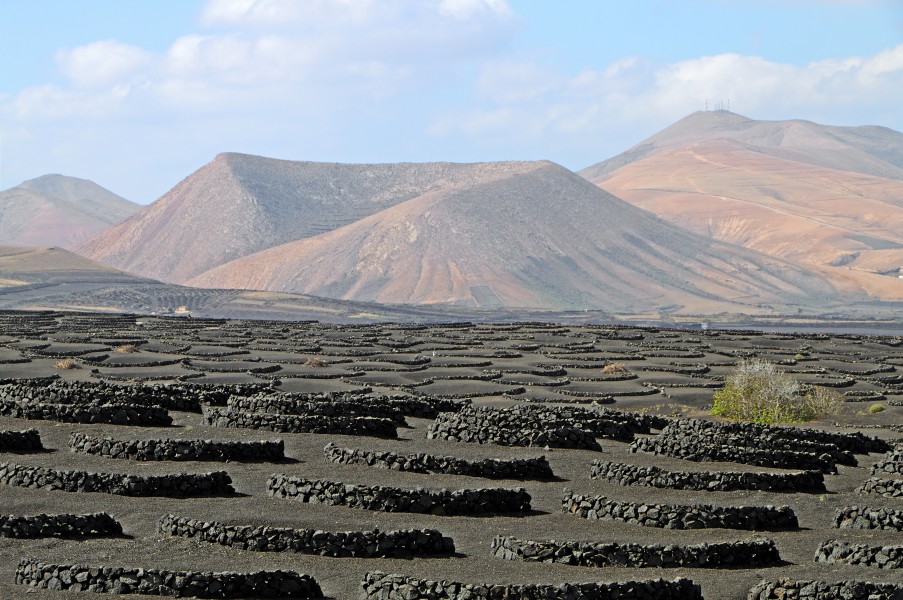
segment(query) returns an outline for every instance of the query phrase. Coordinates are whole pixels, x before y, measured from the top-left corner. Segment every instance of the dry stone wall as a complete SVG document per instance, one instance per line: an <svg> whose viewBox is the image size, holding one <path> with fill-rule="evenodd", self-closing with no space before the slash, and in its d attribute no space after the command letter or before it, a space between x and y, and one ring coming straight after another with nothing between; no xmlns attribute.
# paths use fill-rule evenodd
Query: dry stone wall
<svg viewBox="0 0 903 600"><path fill-rule="evenodd" d="M130 404L142 406L156 406L172 410L200 412L202 404L223 405L228 397L250 395L273 390L268 384L196 384L174 383L140 383L123 385L100 381L67 381L57 380L48 384L26 381L22 381L0 386L0 400L24 401L31 403L62 404ZM143 363L144 367L154 363Z"/></svg>
<svg viewBox="0 0 903 600"><path fill-rule="evenodd" d="M431 490L420 488L407 488L357 485L325 480L315 480L281 475L273 475L267 482L267 491L272 496L294 499L304 502L331 505L343 505L377 511L427 513L439 515L522 513L530 510L531 496L522 488L509 489L503 488L465 489L452 491L447 489Z"/></svg>
<svg viewBox="0 0 903 600"><path fill-rule="evenodd" d="M895 498L903 497L903 479L890 479L875 477L870 477L863 485L856 490L860 493L867 494L872 494Z"/></svg>
<svg viewBox="0 0 903 600"><path fill-rule="evenodd" d="M399 410L374 402L367 402L362 398L356 398L337 400L324 400L310 401L296 398L288 394L262 394L248 397L232 397L227 403L228 408L234 412L266 413L283 415L322 416L331 418L338 417L372 417L390 420L402 425L406 424L404 414Z"/></svg>
<svg viewBox="0 0 903 600"><path fill-rule="evenodd" d="M320 415L308 415L310 416L239 412L218 408L208 408L204 414L207 424L218 427L266 430L283 433L311 433L345 435L362 435L393 439L397 438L396 423L387 419L368 417L331 417Z"/></svg>
<svg viewBox="0 0 903 600"><path fill-rule="evenodd" d="M274 390L270 384L258 383L215 384L195 383L171 383L169 384L149 384L153 388L159 390L158 394L185 397L195 399L201 405L224 406L230 397L241 396L249 396Z"/></svg>
<svg viewBox="0 0 903 600"><path fill-rule="evenodd" d="M9 452L30 452L42 450L43 446L38 431L34 428L21 431L12 431L0 430L0 451Z"/></svg>
<svg viewBox="0 0 903 600"><path fill-rule="evenodd" d="M903 596L903 584L883 583L877 583L862 581L844 581L836 582L804 580L780 579L776 581L764 581L752 588L748 595L747 600L784 600L794 598L809 600L900 600Z"/></svg>
<svg viewBox="0 0 903 600"><path fill-rule="evenodd" d="M547 600L551 599L610 600L614 598L621 600L703 600L700 586L685 578L678 578L673 580L655 579L639 581L616 582L567 583L555 585L531 584L474 584L449 581L433 581L396 574L377 572L367 572L361 583L360 600Z"/></svg>
<svg viewBox="0 0 903 600"><path fill-rule="evenodd" d="M52 420L64 422L89 424L98 423L135 426L168 426L172 424L172 419L165 408L138 406L127 404L59 404L37 403L25 401L0 400L0 416L34 420Z"/></svg>
<svg viewBox="0 0 903 600"><path fill-rule="evenodd" d="M836 463L855 465L857 461L851 452L843 450L832 444L813 442L809 440L788 440L765 436L760 440L755 439L755 431L729 427L722 430L719 425L738 425L717 423L694 419L675 420L664 428L659 435L636 439L631 445L631 452L640 451L676 457L699 462L731 462L777 468L815 470L825 473L836 473ZM742 435L734 435L737 430L741 431Z"/></svg>
<svg viewBox="0 0 903 600"><path fill-rule="evenodd" d="M109 515L103 512L89 514L44 514L20 516L16 515L0 515L0 537L27 539L54 537L64 538L105 537L122 535L123 531L121 524Z"/></svg>
<svg viewBox="0 0 903 600"><path fill-rule="evenodd" d="M96 492L128 496L200 497L232 495L236 492L231 485L231 477L224 471L196 474L142 475L107 473L98 473L76 470L58 470L42 467L33 467L10 463L0 463L0 483L18 487L76 492Z"/></svg>
<svg viewBox="0 0 903 600"><path fill-rule="evenodd" d="M366 416L390 419L402 425L405 425L405 416L424 418L434 418L441 412L455 412L468 405L469 402L428 397L414 398L401 395L364 395L356 393L296 394L270 392L243 397L235 395L226 402L233 410L266 413L308 415L317 414L328 416Z"/></svg>
<svg viewBox="0 0 903 600"><path fill-rule="evenodd" d="M717 471L703 472L672 471L653 466L645 467L620 463L597 460L592 463L590 478L610 480L625 486L642 486L675 489L718 491L745 490L759 490L779 492L816 492L825 491L824 475L817 471L808 471L792 473L722 472Z"/></svg>
<svg viewBox="0 0 903 600"><path fill-rule="evenodd" d="M595 450L602 450L594 434L570 424L546 421L537 414L528 414L518 423L518 414L508 409L499 409L480 407L471 407L455 413L442 413L431 425L427 433L427 439L443 439L453 441L484 443L492 443L509 446L545 446L559 448L579 448Z"/></svg>
<svg viewBox="0 0 903 600"><path fill-rule="evenodd" d="M659 437L672 445L686 440L695 444L710 446L722 446L758 449L764 447L771 448L778 452L793 452L814 455L828 455L834 462L845 465L856 466L856 458L850 450L842 449L832 442L815 441L802 436L798 439L783 435L775 435L764 427L753 423L719 423L697 419L679 419L673 421L663 429ZM645 438L649 441L657 438Z"/></svg>
<svg viewBox="0 0 903 600"><path fill-rule="evenodd" d="M833 527L848 529L882 529L903 531L903 510L896 510L888 508L871 508L863 506L848 506L837 510L834 517Z"/></svg>
<svg viewBox="0 0 903 600"><path fill-rule="evenodd" d="M815 561L833 564L845 564L866 566L882 569L897 569L903 567L903 546L899 545L887 546L870 546L866 544L857 544L839 540L828 540L819 547L815 554Z"/></svg>
<svg viewBox="0 0 903 600"><path fill-rule="evenodd" d="M128 459L142 461L210 461L275 462L284 460L284 440L255 442L199 440L163 439L135 440L119 440L107 437L99 437L81 433L72 433L67 443L71 451L120 459Z"/></svg>
<svg viewBox="0 0 903 600"><path fill-rule="evenodd" d="M135 594L183 597L188 596L200 598L323 598L323 593L318 583L311 576L288 571L260 571L248 573L172 571L153 569L55 564L45 563L32 559L24 559L19 564L15 574L15 582L20 585L53 590L86 591L115 594Z"/></svg>
<svg viewBox="0 0 903 600"><path fill-rule="evenodd" d="M557 563L578 566L596 567L667 568L744 568L776 565L782 561L773 540L757 540L683 546L656 544L651 545L610 543L593 543L547 540L522 540L512 537L499 536L494 539L491 546L495 556L499 558L532 562Z"/></svg>
<svg viewBox="0 0 903 600"><path fill-rule="evenodd" d="M379 397L386 405L401 411L405 416L428 419L433 419L443 412L456 412L471 404L469 399L451 399L425 395L414 397L399 395Z"/></svg>
<svg viewBox="0 0 903 600"><path fill-rule="evenodd" d="M491 479L544 480L554 479L554 475L548 462L544 456L526 459L486 459L474 461L448 456L439 456L423 453L401 455L391 452L373 452L356 449L338 447L330 443L324 449L325 460L333 463L363 465L392 470L422 473L430 473L473 476Z"/></svg>
<svg viewBox="0 0 903 600"><path fill-rule="evenodd" d="M872 475L883 475L887 474L898 475L903 475L903 445L897 445L873 466L872 471Z"/></svg>
<svg viewBox="0 0 903 600"><path fill-rule="evenodd" d="M658 455L664 455L696 462L732 462L764 467L791 469L816 470L826 474L833 474L837 472L836 464L830 456L805 452L785 451L777 449L739 446L717 443L710 443L690 437L677 438L670 435L661 435L638 439L631 444L631 453L640 451Z"/></svg>
<svg viewBox="0 0 903 600"><path fill-rule="evenodd" d="M652 430L661 430L675 419L652 414L621 411L604 406L600 404L592 404L592 410L604 418L621 424L627 427L635 433L646 434L652 433ZM566 411L571 409L561 409Z"/></svg>
<svg viewBox="0 0 903 600"><path fill-rule="evenodd" d="M313 529L297 529L265 526L227 525L217 522L206 522L167 514L159 521L158 530L167 535L185 537L246 550L266 552L290 552L335 557L375 558L380 557L408 557L452 554L455 550L453 541L434 529L414 529L391 531L360 531L332 532Z"/></svg>
<svg viewBox="0 0 903 600"><path fill-rule="evenodd" d="M761 531L793 530L799 527L797 518L791 507L755 506L724 507L700 504L688 505L674 505L612 501L603 496L576 495L567 489L562 502L562 510L587 519L612 519L649 527L672 529L699 529L720 528Z"/></svg>
<svg viewBox="0 0 903 600"><path fill-rule="evenodd" d="M884 440L859 433L838 433L808 428L757 424L746 422L731 422L709 421L698 419L680 419L672 422L671 426L696 432L703 431L710 431L717 435L734 437L747 440L746 445L766 443L785 448L808 451L808 445L795 446L801 442L824 446L829 450L837 449L857 454L864 454L872 452L888 452L891 448L891 444Z"/></svg>
<svg viewBox="0 0 903 600"><path fill-rule="evenodd" d="M653 417L621 412L608 409L598 410L581 407L563 407L528 405L518 405L503 409L508 423L514 424L525 419L539 420L585 430L597 437L622 441L631 441L636 433L648 433L656 421Z"/></svg>
<svg viewBox="0 0 903 600"><path fill-rule="evenodd" d="M660 417L621 412L596 405L594 409L578 407L551 407L532 405L518 405L500 409L487 407L467 407L458 411L458 418L443 414L436 420L436 429L444 429L455 428L455 422L465 422L473 429L494 429L508 433L523 428L540 431L548 431L556 429L569 429L585 431L595 437L626 441L631 441L636 433L650 433L653 428L663 427L667 420Z"/></svg>

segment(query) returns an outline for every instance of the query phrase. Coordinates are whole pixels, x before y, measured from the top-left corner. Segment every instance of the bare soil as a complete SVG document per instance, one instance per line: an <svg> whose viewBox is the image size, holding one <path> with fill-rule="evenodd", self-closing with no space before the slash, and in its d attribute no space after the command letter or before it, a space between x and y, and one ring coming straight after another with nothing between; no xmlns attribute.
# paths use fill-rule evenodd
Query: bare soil
<svg viewBox="0 0 903 600"><path fill-rule="evenodd" d="M48 452L27 454L0 453L0 461L67 469L148 474L228 470L238 494L234 497L202 499L134 498L95 493L71 493L0 486L0 514L106 511L123 523L125 537L84 541L0 539L0 598L94 597L98 594L30 590L13 584L15 565L23 556L53 562L198 570L289 569L314 575L329 598L356 599L362 574L373 569L427 578L494 583L545 583L687 577L701 584L705 599L740 599L761 579L790 578L903 582L901 573L864 568L817 564L812 560L819 544L833 537L875 545L900 544L900 532L831 529L835 509L852 504L903 508L901 500L856 494L880 455L858 456L860 465L826 477L828 493L700 492L628 487L589 479L591 460L601 459L682 470L762 470L739 464L692 462L629 452L629 444L601 440L602 452L480 445L424 439L430 420L409 418L398 440L211 428L195 413L174 412L173 428L142 428L0 418L0 430L37 428ZM842 414L808 425L838 431L859 431L894 440L902 434L888 427L903 425L903 407L888 405L888 400L903 400L903 386L877 379L903 374L903 346L898 338L850 335L786 335L612 328L607 326L485 325L411 328L395 325L347 326L240 321L210 321L139 318L140 323L105 322L99 315L18 321L0 313L0 380L58 375L63 379L172 381L180 377L192 382L279 382L279 390L301 392L355 390L366 384L378 393L493 394L474 398L474 403L504 407L534 397L550 402L592 401L575 391L615 397L613 408L686 416L706 416L713 390L741 355L760 355L785 362L789 371L805 371L810 380L847 381L840 392L881 391L885 410L871 415L864 411L875 401L846 403ZM250 552L157 534L156 521L166 513L207 520L333 530L436 528L455 541L455 556L424 559L341 559L295 554ZM688 544L765 537L773 539L786 563L780 567L731 570L590 568L507 561L493 557L489 545L497 534L536 539ZM445 517L305 504L266 496L264 481L275 472L356 483L435 488L524 487L532 495L534 512L525 516ZM790 505L799 517L799 531L756 533L720 529L687 531L654 529L612 521L588 521L560 511L563 489L617 499L658 503L755 504ZM170 437L230 440L286 440L286 463L143 463L70 453L65 442L74 431L126 439ZM559 482L495 481L462 476L423 475L325 463L321 449L329 442L355 448L450 455L471 459L547 456ZM136 342L138 351L127 356L110 350L109 366L91 364L76 355L82 369L56 369L54 352L81 344L92 350ZM611 381L602 368L610 362L620 363L635 379ZM659 370L664 367L709 365L707 373L690 376ZM484 382L457 378L499 369L504 377ZM174 356L191 357L191 362L152 367L154 357L169 360ZM559 365L566 375L530 375L523 372ZM250 374L253 365L283 365L284 372ZM422 371L392 360L429 358ZM304 366L311 356L328 362L328 367ZM554 385L557 378L581 377L567 385ZM864 376L881 364L894 370ZM492 363L484 367L469 366L478 360ZM503 394L524 386L525 394Z"/></svg>

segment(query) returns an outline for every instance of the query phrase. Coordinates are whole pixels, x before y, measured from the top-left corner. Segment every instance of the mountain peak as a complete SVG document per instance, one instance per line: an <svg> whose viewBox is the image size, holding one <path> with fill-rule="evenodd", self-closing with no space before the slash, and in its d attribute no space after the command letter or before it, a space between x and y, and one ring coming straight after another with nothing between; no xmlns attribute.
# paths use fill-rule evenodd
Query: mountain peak
<svg viewBox="0 0 903 600"><path fill-rule="evenodd" d="M689 123L707 123L730 124L749 123L752 119L728 110L719 109L717 110L708 110L696 111L677 121L674 125L686 122Z"/></svg>
<svg viewBox="0 0 903 600"><path fill-rule="evenodd" d="M880 128L824 126L807 120L761 121L720 113L694 113L618 156L581 171L583 175L606 190L673 223L697 233L821 270L839 287L864 289L871 295L890 300L903 298L897 277L903 256L903 134Z"/></svg>
<svg viewBox="0 0 903 600"><path fill-rule="evenodd" d="M355 164L291 161L225 151L189 176L134 218L86 242L80 249L91 258L159 280L180 283L225 262L275 246L332 231L407 200L438 191L474 186L555 164L548 161L480 163L411 163Z"/></svg>
<svg viewBox="0 0 903 600"><path fill-rule="evenodd" d="M783 303L789 298L831 292L815 275L777 261L765 263L761 256L709 241L669 225L603 191L563 167L546 161L520 164L520 170L492 163L481 164L481 168L503 168L505 175L461 185L439 187L338 228L314 236L269 248L221 265L190 279L188 283L204 287L255 289L310 294L339 299L397 304L441 303L535 309L599 309L615 311L653 311L660 305L680 305L690 310L730 309L736 297Z"/></svg>
<svg viewBox="0 0 903 600"><path fill-rule="evenodd" d="M57 174L46 174L23 182L18 186L45 194L56 199L67 202L73 201L78 194L87 195L94 193L100 193L106 196L116 196L113 193L92 181L85 179Z"/></svg>
<svg viewBox="0 0 903 600"><path fill-rule="evenodd" d="M859 172L877 176L903 179L903 134L884 128L827 126L804 120L784 120L780 121L756 120L725 110L694 112L614 157L582 169L579 174L597 183L615 170L664 150L691 146L696 143L714 140L728 140L771 155L824 167Z"/></svg>
<svg viewBox="0 0 903 600"><path fill-rule="evenodd" d="M74 180L83 182L87 180L55 173L43 175L24 181L19 185L35 189L39 189L43 186L66 180Z"/></svg>
<svg viewBox="0 0 903 600"><path fill-rule="evenodd" d="M0 223L0 244L31 246L56 246L71 248L103 229L127 217L138 210L138 206L89 180L55 174L49 174L28 180L13 188L0 192L0 214L4 215Z"/></svg>

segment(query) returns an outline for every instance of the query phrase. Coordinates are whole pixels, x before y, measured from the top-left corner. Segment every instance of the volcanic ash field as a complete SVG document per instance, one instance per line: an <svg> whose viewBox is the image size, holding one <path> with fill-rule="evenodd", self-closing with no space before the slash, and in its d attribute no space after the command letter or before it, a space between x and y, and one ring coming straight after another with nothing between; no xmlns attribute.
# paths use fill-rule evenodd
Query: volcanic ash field
<svg viewBox="0 0 903 600"><path fill-rule="evenodd" d="M6 311L0 323L0 597L58 598L133 593L210 597L448 598L853 598L886 599L903 597L903 449L903 342L898 338L852 335L781 335L742 331L681 331L609 326L560 326L544 324L341 325ZM801 382L835 388L847 400L840 415L796 427L767 427L713 420L707 413L714 393L741 359L755 356L776 364Z"/></svg>

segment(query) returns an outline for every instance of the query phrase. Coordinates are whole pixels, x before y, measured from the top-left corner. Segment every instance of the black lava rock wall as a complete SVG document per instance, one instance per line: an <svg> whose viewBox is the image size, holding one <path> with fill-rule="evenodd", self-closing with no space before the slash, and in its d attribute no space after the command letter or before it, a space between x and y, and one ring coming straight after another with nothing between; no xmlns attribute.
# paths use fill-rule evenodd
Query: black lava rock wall
<svg viewBox="0 0 903 600"><path fill-rule="evenodd" d="M296 529L270 526L228 525L216 522L206 522L167 514L159 521L158 530L168 535L191 538L247 550L266 552L290 552L335 557L354 557L365 558L388 557L406 557L450 554L454 552L454 542L434 529L415 529L391 531L359 531L333 532L311 529Z"/></svg>
<svg viewBox="0 0 903 600"><path fill-rule="evenodd" d="M107 437L99 437L81 433L72 433L68 441L70 451L113 458L143 461L241 461L248 462L285 460L284 441L259 441L255 442L164 439L136 440L119 440Z"/></svg>
<svg viewBox="0 0 903 600"><path fill-rule="evenodd" d="M324 454L327 461L339 464L350 464L363 465L392 470L422 473L431 473L474 476L491 479L546 480L555 478L546 457L524 459L486 459L474 461L447 456L439 456L423 453L401 455L391 452L372 452L355 449L339 447L329 443L324 449Z"/></svg>
<svg viewBox="0 0 903 600"><path fill-rule="evenodd" d="M376 511L428 513L444 515L511 513L522 513L530 510L530 495L521 488L510 489L500 488L449 490L445 489L433 490L346 484L340 482L274 475L267 482L268 493L273 496L329 505L342 505Z"/></svg>
<svg viewBox="0 0 903 600"><path fill-rule="evenodd" d="M798 520L791 507L755 506L723 507L699 504L691 505L671 505L612 501L603 496L581 496L566 490L562 503L562 510L587 519L613 519L645 526L672 529L697 529L720 528L763 531L789 530L798 529Z"/></svg>

